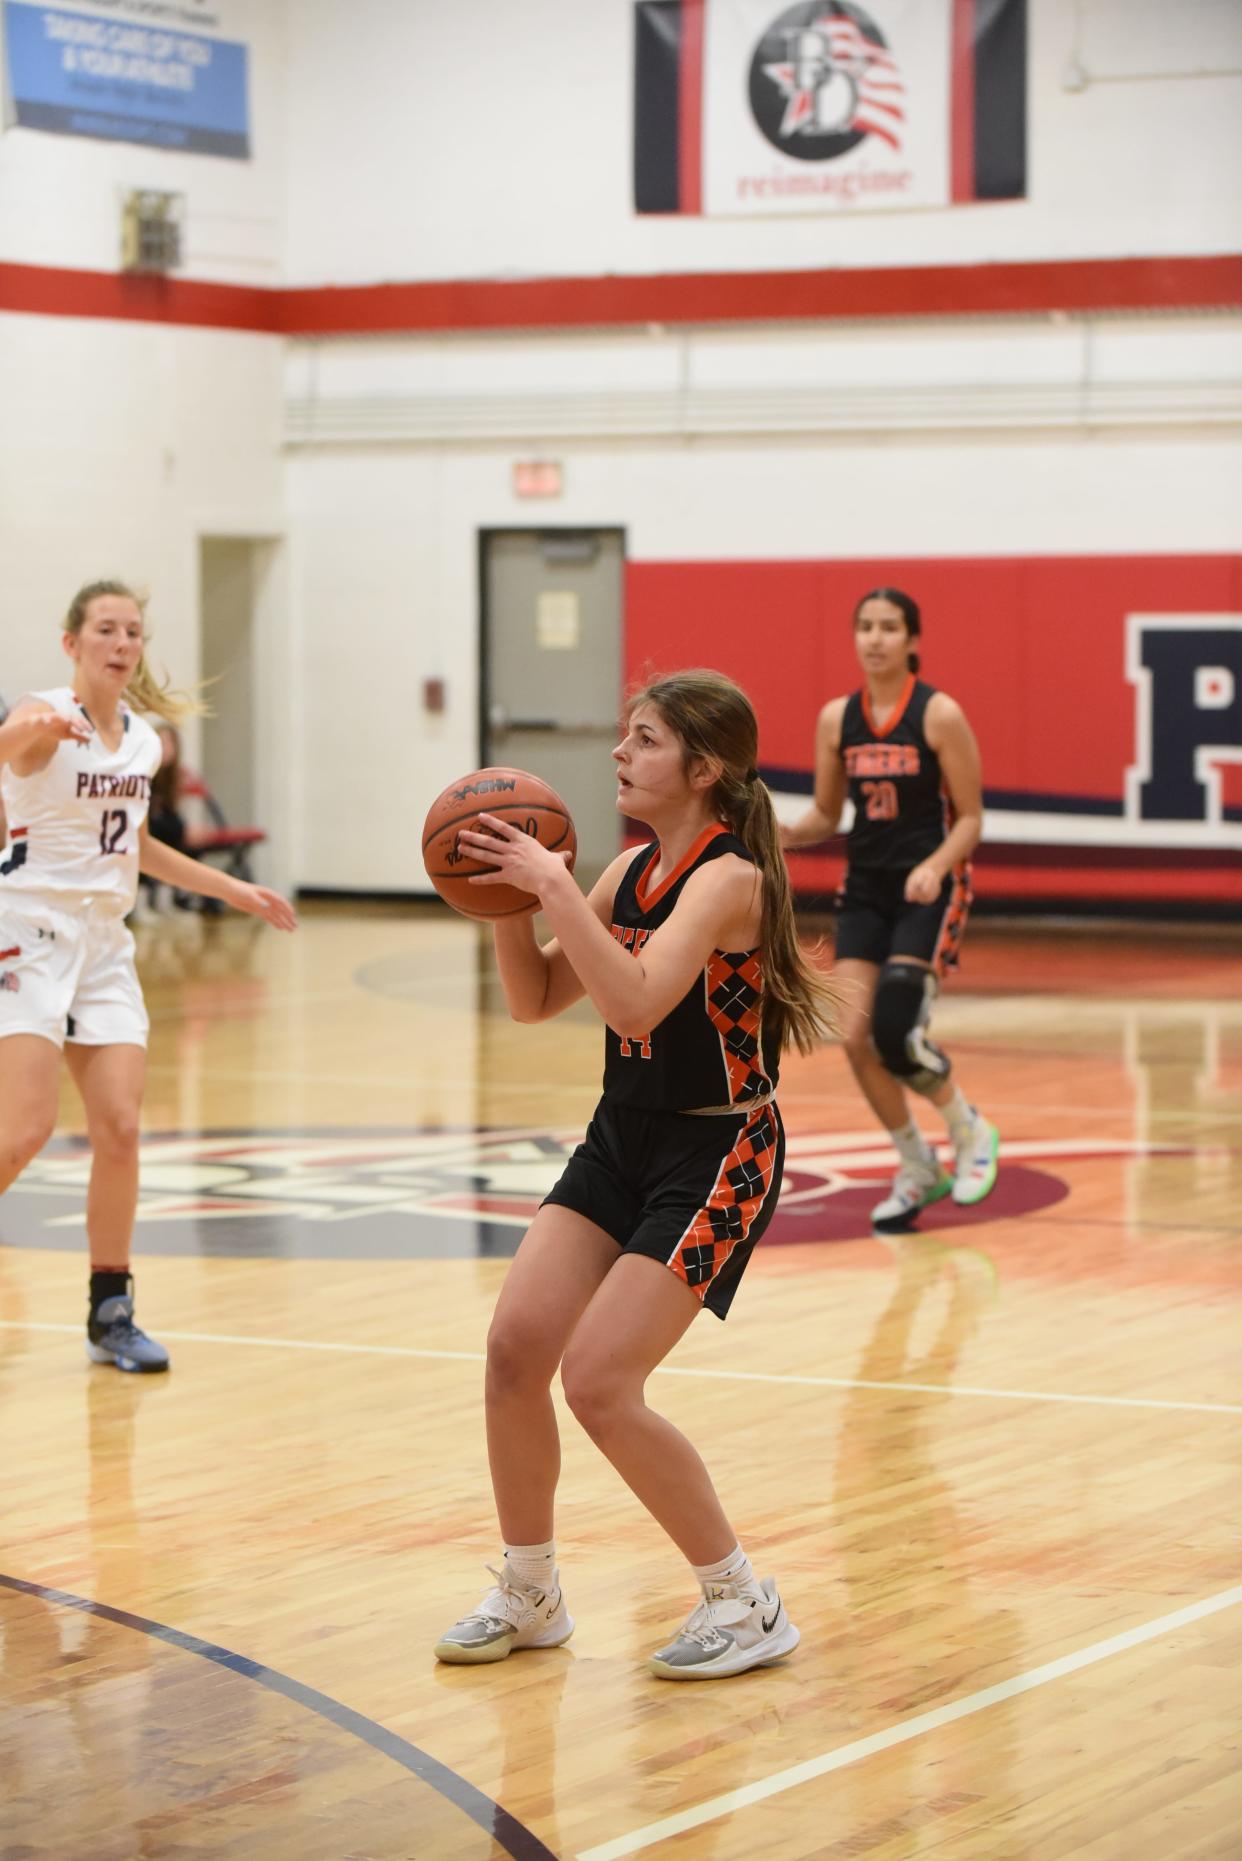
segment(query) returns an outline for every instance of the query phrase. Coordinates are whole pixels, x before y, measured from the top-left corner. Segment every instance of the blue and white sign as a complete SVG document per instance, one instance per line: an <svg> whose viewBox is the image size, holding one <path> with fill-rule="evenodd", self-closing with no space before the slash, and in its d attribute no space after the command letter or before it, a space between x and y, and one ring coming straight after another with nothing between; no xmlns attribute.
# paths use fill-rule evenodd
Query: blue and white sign
<svg viewBox="0 0 1242 1861"><path fill-rule="evenodd" d="M245 44L80 12L4 0L6 63L5 123L48 132L130 142L175 151L247 159L250 153L247 86L248 56Z"/></svg>

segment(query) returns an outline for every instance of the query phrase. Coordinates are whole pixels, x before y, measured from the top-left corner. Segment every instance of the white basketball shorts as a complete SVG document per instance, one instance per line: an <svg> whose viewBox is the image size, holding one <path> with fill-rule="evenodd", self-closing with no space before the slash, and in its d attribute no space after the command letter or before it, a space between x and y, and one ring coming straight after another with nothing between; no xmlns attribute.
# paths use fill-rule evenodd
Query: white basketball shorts
<svg viewBox="0 0 1242 1861"><path fill-rule="evenodd" d="M85 1045L147 1044L149 1022L136 972L133 939L122 918L89 904L75 917L33 898L21 900L21 910L14 910L10 901L0 899L0 1039L16 1034L40 1035L61 1047L66 1040Z"/></svg>

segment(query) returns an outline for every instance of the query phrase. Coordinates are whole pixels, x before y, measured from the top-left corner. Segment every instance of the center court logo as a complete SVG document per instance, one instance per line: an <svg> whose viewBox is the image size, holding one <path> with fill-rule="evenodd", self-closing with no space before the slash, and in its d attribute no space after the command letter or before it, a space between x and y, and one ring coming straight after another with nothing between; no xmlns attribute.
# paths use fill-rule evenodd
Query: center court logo
<svg viewBox="0 0 1242 1861"><path fill-rule="evenodd" d="M843 0L815 0L786 9L767 27L753 53L749 77L749 100L756 123L767 140L784 154L806 163L838 159L873 135L893 151L900 150L905 118L905 88L899 67L879 27L862 6Z"/></svg>
<svg viewBox="0 0 1242 1861"><path fill-rule="evenodd" d="M581 1134L515 1127L507 1130L227 1132L151 1136L142 1145L138 1243L145 1252L361 1259L509 1255ZM791 1136L780 1204L762 1245L846 1241L870 1234L869 1209L887 1187L895 1162L885 1135L869 1131ZM1039 1212L1068 1196L1068 1184L1039 1163L1148 1155L1163 1147L1139 1143L1031 1140L1003 1144L997 1188L985 1202L966 1210L945 1201L923 1212L920 1228L977 1226ZM90 1156L83 1140L62 1139L49 1146L14 1185L0 1212L0 1245L80 1249Z"/></svg>

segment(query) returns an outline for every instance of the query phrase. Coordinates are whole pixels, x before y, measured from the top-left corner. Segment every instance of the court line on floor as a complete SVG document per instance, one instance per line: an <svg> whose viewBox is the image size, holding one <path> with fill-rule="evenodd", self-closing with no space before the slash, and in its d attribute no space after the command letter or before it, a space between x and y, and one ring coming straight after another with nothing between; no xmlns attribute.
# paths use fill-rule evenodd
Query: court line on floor
<svg viewBox="0 0 1242 1861"><path fill-rule="evenodd" d="M1000 1389L990 1387L904 1381L888 1381L704 1369L662 1365L654 1373L686 1377L847 1389L868 1389L1037 1402L1076 1404L1149 1410L1242 1415L1242 1404L1222 1404L1077 1393Z"/></svg>
<svg viewBox="0 0 1242 1861"><path fill-rule="evenodd" d="M1210 1223L1118 1217L1090 1216L1068 1212L1068 1204L1062 1203L1067 1212L1059 1216L1047 1210L1037 1211L1022 1215L1023 1225L1045 1225L1060 1229L1068 1227L1116 1232L1159 1235L1220 1235L1226 1238L1236 1238L1242 1229L1236 1224Z"/></svg>
<svg viewBox="0 0 1242 1861"><path fill-rule="evenodd" d="M410 1772L459 1809L517 1861L557 1861L555 1854L514 1816L446 1764L355 1709L263 1663L154 1620L106 1604L0 1572L0 1587L112 1622L210 1662L283 1697L366 1744Z"/></svg>
<svg viewBox="0 0 1242 1861"><path fill-rule="evenodd" d="M237 1082L355 1088L363 1084L399 1089L415 1101L421 1096L420 1088L411 1085L408 1067L402 1071L377 1075L366 1073L331 1074L271 1069L212 1069L210 1084ZM545 1097L574 1092L593 1104L598 1098L598 1085L567 1083L541 1085L541 1096ZM451 1091L478 1094L482 1088L479 1078L457 1079L436 1074L436 1091L439 1099ZM486 1094L497 1096L520 1096L529 1102L532 1090L528 1081L507 1083L486 1081ZM172 1078L184 1078L184 1064L171 1062L152 1062L147 1069L148 1076L162 1075ZM408 1127L393 1126L395 1133Z"/></svg>
<svg viewBox="0 0 1242 1861"><path fill-rule="evenodd" d="M838 1389L864 1389L1016 1401L1057 1403L1159 1411L1242 1415L1242 1404L1233 1404L1065 1392L1000 1389L993 1387L758 1372L661 1365L652 1374L702 1380L750 1382L768 1385ZM223 1334L170 1331L160 1328L160 1338L175 1342L405 1358L485 1363L485 1353L428 1348ZM0 1320L0 1329L80 1335L82 1326L61 1322Z"/></svg>
<svg viewBox="0 0 1242 1861"><path fill-rule="evenodd" d="M236 1082L346 1087L373 1085L399 1089L418 1099L421 1089L411 1085L408 1068L387 1073L317 1073L288 1069L212 1068L211 1084ZM520 1096L529 1101L531 1089L528 1081L482 1081L477 1074L465 1078L436 1074L436 1093L461 1092L505 1097ZM1038 1116L1051 1122L1062 1121L1080 1129L1084 1122L1117 1122L1116 1108L1062 1103L1055 1107L1039 1107ZM833 1088L821 1091L790 1089L781 1091L780 1104L786 1113L791 1106L853 1109L853 1095ZM599 1097L597 1084L566 1081L541 1085L543 1096L577 1095L593 1106ZM988 1108L995 1116L1016 1121L1032 1117L1029 1102L988 1100ZM182 1079L186 1070L180 1061L152 1061L147 1065L147 1075ZM1174 1123L1187 1117L1183 1109L1147 1111L1146 1116L1150 1124ZM1236 1114L1195 1112L1195 1124L1236 1125ZM1179 1147L1192 1151L1197 1147L1189 1140ZM1234 1150L1238 1146L1213 1146L1213 1149Z"/></svg>
<svg viewBox="0 0 1242 1861"><path fill-rule="evenodd" d="M598 1845L577 1852L576 1861L616 1861L712 1821L750 1807L786 1791L982 1711L1242 1603L1241 1584L1223 1592L934 1709L809 1760Z"/></svg>

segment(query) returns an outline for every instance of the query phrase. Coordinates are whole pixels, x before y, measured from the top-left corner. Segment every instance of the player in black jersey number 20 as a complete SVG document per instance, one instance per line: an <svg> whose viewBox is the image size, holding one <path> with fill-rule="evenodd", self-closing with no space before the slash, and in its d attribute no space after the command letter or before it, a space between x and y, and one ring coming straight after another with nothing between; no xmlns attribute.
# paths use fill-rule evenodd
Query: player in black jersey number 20
<svg viewBox="0 0 1242 1861"><path fill-rule="evenodd" d="M876 1229L899 1231L911 1224L919 1209L949 1193L961 1205L975 1204L991 1191L997 1172L998 1134L966 1099L951 1075L949 1058L926 1031L939 979L955 963L970 899L969 856L978 842L982 821L980 760L975 738L959 705L917 678L919 660L910 643L922 631L918 606L898 589L877 589L862 599L855 612L855 643L866 683L853 696L831 700L822 710L817 731L814 806L781 833L786 848L812 845L834 834L847 794L855 811L847 842L848 870L838 903L835 977L842 986L843 1040L854 1075L869 1104L891 1135L901 1163L888 1196L871 1211ZM911 1116L905 1087L926 1098L946 1120L954 1154L954 1174L947 1176Z"/></svg>
<svg viewBox="0 0 1242 1861"><path fill-rule="evenodd" d="M703 1597L682 1629L648 1664L663 1679L721 1678L782 1658L799 1641L772 1580L756 1578L694 1446L645 1403L644 1384L704 1306L723 1319L750 1254L770 1220L779 1190L784 1138L774 1096L781 1049L790 1040L805 1050L834 1026L832 990L800 954L772 802L757 773L756 719L745 695L721 674L699 670L659 679L634 698L616 758L619 812L654 829L656 840L616 858L585 897L560 857L495 818L483 817L498 839L463 833L462 843L499 869L473 884L512 883L538 897L555 939L540 947L529 916L494 924L496 957L512 1017L539 1023L588 995L607 1025L604 1091L586 1135L522 1241L501 1293L488 1341L486 1405L490 1466L505 1555L494 1589L436 1644L441 1661L478 1663L564 1642L572 1631L554 1567L553 1510L561 1454L549 1383L559 1367L569 1406L604 1454L693 1566Z"/></svg>

